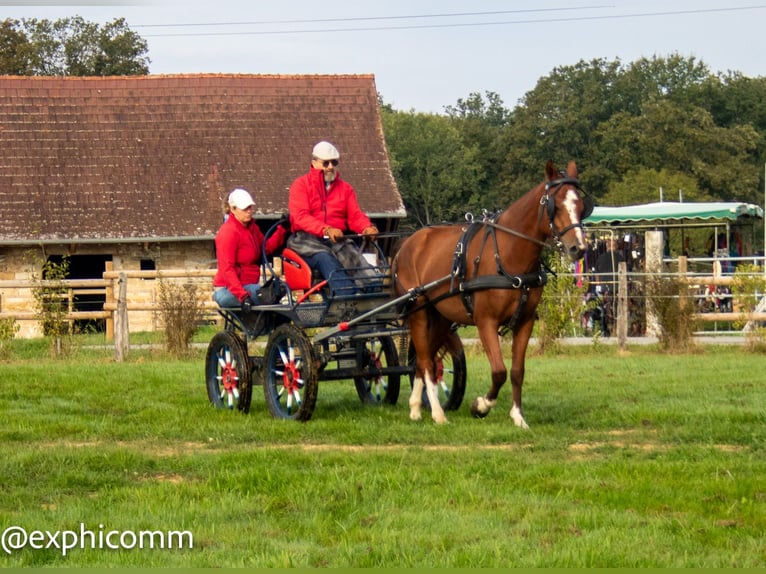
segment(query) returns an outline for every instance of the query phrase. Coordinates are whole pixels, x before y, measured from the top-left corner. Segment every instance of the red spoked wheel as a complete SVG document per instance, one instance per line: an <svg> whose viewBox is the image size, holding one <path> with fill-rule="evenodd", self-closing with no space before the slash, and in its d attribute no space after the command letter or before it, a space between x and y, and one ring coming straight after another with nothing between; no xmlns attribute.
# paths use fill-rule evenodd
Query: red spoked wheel
<svg viewBox="0 0 766 574"><path fill-rule="evenodd" d="M316 404L318 389L318 377L317 366L310 341L303 331L291 324L283 324L275 329L270 336L265 349L263 387L265 400L270 413L276 418L306 421L310 419Z"/></svg>
<svg viewBox="0 0 766 574"><path fill-rule="evenodd" d="M400 389L400 374L381 375L375 370L398 365L398 354L394 340L389 336L378 336L358 342L365 346L362 350L362 368L368 371L370 375L354 377L354 382L359 398L364 404L377 405L396 405Z"/></svg>
<svg viewBox="0 0 766 574"><path fill-rule="evenodd" d="M207 350L205 371L208 397L211 404L218 408L236 409L245 413L249 411L252 391L251 382L251 375L245 343L234 334L225 331L218 333L212 338Z"/></svg>

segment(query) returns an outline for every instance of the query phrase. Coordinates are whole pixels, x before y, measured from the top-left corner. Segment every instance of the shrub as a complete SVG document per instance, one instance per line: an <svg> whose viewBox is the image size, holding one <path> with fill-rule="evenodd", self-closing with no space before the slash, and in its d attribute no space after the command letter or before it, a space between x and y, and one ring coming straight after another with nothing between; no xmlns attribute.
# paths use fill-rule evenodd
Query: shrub
<svg viewBox="0 0 766 574"><path fill-rule="evenodd" d="M188 354L192 338L198 329L204 313L204 309L199 296L197 284L189 283L169 283L158 275L159 318L163 326L164 339L166 349L172 356L181 357Z"/></svg>
<svg viewBox="0 0 766 574"><path fill-rule="evenodd" d="M743 329L746 334L746 347L752 351L766 351L766 328L751 317L758 309L761 301L766 295L766 278L763 274L763 270L760 266L749 264L740 264L735 272L731 286L735 309L739 309L742 314L742 319L733 323L734 329Z"/></svg>
<svg viewBox="0 0 766 574"><path fill-rule="evenodd" d="M548 281L543 291L542 299L537 309L538 315L537 330L538 350L541 354L558 347L560 339L579 322L579 317L585 310L584 295L587 287L578 287L572 276L567 262L557 253L553 253L548 259L547 264L551 272L548 277Z"/></svg>
<svg viewBox="0 0 766 574"><path fill-rule="evenodd" d="M20 326L13 317L9 317L5 318L0 318L0 359L5 359L10 356L11 342L20 328Z"/></svg>
<svg viewBox="0 0 766 574"><path fill-rule="evenodd" d="M694 316L696 311L693 300L689 293L687 283L677 277L659 276L653 276L647 280L646 289L648 299L647 304L653 313L657 321L658 337L660 345L665 351L682 352L690 350L694 345L693 336L696 326Z"/></svg>
<svg viewBox="0 0 766 574"><path fill-rule="evenodd" d="M51 354L56 357L69 356L73 349L73 335L70 323L67 318L68 310L68 288L65 282L69 272L69 260L65 255L60 262L46 260L41 263L41 275L32 274L32 278L36 285L31 290L35 303L35 311L37 318L41 325L44 336L49 337Z"/></svg>

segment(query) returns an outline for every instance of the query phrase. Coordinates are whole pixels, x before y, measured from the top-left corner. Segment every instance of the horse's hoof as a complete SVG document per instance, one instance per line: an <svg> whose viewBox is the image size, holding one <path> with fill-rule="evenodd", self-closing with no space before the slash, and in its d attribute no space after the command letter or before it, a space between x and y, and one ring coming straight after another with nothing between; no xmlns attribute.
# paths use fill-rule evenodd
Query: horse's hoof
<svg viewBox="0 0 766 574"><path fill-rule="evenodd" d="M415 421L421 421L422 417L420 412L410 412L410 420Z"/></svg>
<svg viewBox="0 0 766 574"><path fill-rule="evenodd" d="M521 410L514 406L510 412L510 416L516 426L522 429L528 430L529 428L521 412Z"/></svg>
<svg viewBox="0 0 766 574"><path fill-rule="evenodd" d="M433 420L435 424L440 425L449 424L449 422L447 418L443 416L438 418L433 416Z"/></svg>
<svg viewBox="0 0 766 574"><path fill-rule="evenodd" d="M477 397L471 404L470 409L470 413L476 418L485 418L489 414L490 410L486 408L486 401L481 397Z"/></svg>

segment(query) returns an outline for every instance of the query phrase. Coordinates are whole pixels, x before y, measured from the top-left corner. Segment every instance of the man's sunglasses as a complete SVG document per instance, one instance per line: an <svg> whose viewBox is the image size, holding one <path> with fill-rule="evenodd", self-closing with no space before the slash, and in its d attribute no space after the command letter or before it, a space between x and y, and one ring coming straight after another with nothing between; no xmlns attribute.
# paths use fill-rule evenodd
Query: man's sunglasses
<svg viewBox="0 0 766 574"><path fill-rule="evenodd" d="M331 160L323 160L322 163L323 167L326 168L331 164L333 165L331 166L337 166L339 162L336 158Z"/></svg>

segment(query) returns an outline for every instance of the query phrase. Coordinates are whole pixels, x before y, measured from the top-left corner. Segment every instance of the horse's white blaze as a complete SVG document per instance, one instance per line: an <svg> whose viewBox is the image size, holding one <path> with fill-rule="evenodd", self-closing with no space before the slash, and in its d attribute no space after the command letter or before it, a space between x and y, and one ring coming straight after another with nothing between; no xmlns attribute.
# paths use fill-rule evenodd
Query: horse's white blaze
<svg viewBox="0 0 766 574"><path fill-rule="evenodd" d="M515 403L510 410L510 416L514 422L515 425L523 429L527 429L529 428L523 417L521 410Z"/></svg>
<svg viewBox="0 0 766 574"><path fill-rule="evenodd" d="M579 192L573 189L568 189L563 204L569 216L571 222L574 223L580 222L579 214L576 210L576 204L579 197ZM581 249L585 249L585 239L583 231L581 227L576 227L574 229L578 244Z"/></svg>
<svg viewBox="0 0 766 574"><path fill-rule="evenodd" d="M410 414L410 420L417 421L421 420L421 405L423 386L424 383L422 377L416 376L413 382L413 389L409 400Z"/></svg>
<svg viewBox="0 0 766 574"><path fill-rule="evenodd" d="M425 380L426 390L430 405L432 418L435 423L439 424L443 424L448 422L443 409L440 403L437 384L432 380L429 372L425 372Z"/></svg>
<svg viewBox="0 0 766 574"><path fill-rule="evenodd" d="M496 404L496 400L488 400L485 396L477 397L475 402L477 407L477 411L485 415L489 413L489 412Z"/></svg>

